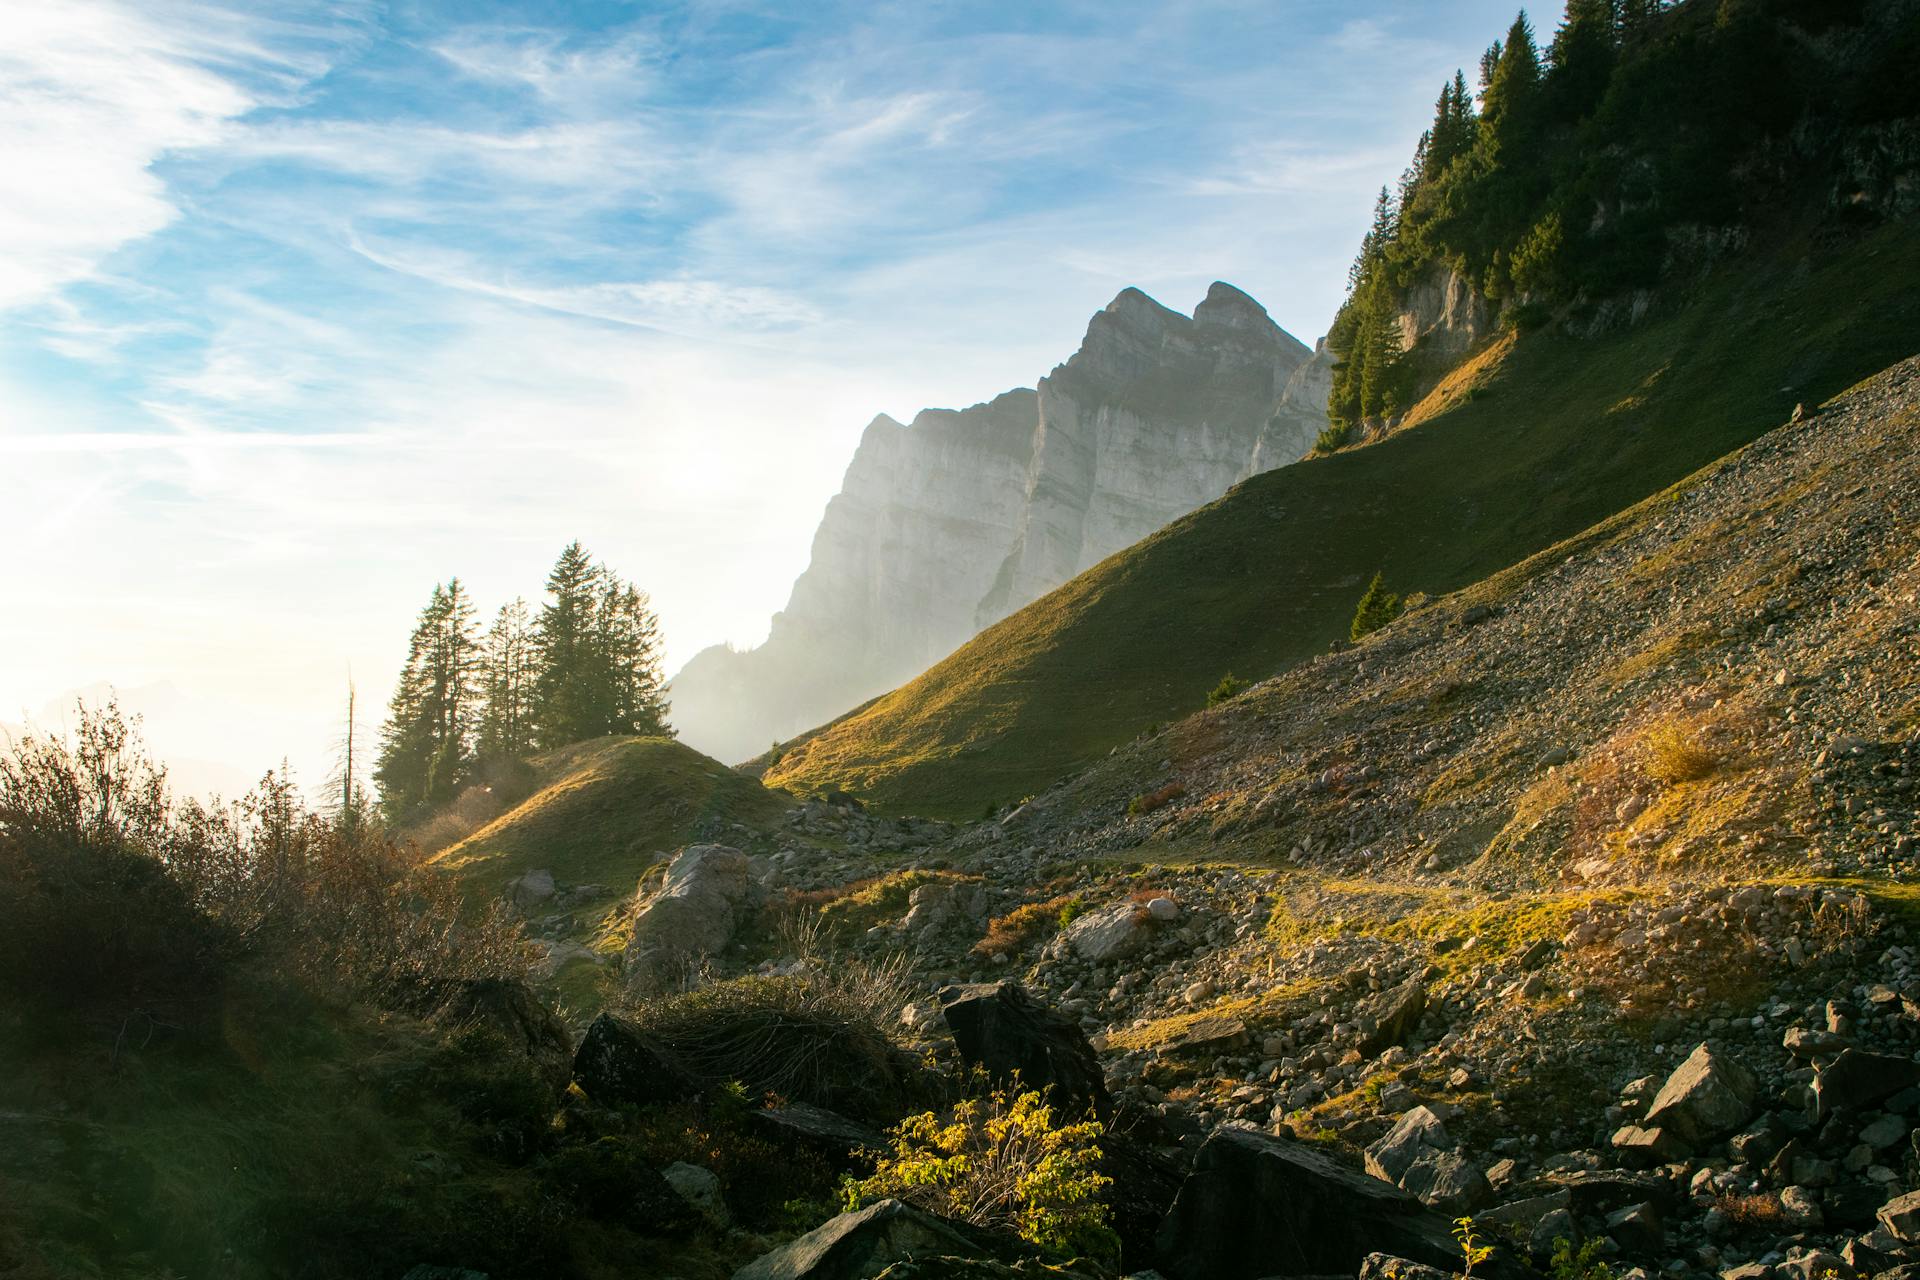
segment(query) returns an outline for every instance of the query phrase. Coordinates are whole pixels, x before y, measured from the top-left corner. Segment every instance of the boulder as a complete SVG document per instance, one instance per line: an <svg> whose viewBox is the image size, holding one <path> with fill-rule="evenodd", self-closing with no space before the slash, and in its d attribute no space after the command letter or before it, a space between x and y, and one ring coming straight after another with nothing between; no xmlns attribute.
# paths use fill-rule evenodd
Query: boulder
<svg viewBox="0 0 1920 1280"><path fill-rule="evenodd" d="M1392 1183L1420 1199L1423 1204L1454 1214L1470 1213L1492 1201L1492 1188L1479 1167L1458 1154L1439 1117L1425 1106L1417 1106L1404 1114L1392 1130L1366 1150L1367 1172Z"/></svg>
<svg viewBox="0 0 1920 1280"><path fill-rule="evenodd" d="M1058 1118L1074 1120L1090 1113L1104 1121L1111 1116L1112 1104L1097 1057L1077 1023L1040 1005L1016 982L952 985L939 993L942 1012L965 1063L982 1067L995 1082L1008 1082L1017 1074L1020 1084L1046 1092Z"/></svg>
<svg viewBox="0 0 1920 1280"><path fill-rule="evenodd" d="M689 963L720 951L731 940L752 886L747 856L738 849L713 844L688 846L675 854L661 889L636 914L626 952L628 984L641 991L659 990L680 974Z"/></svg>
<svg viewBox="0 0 1920 1280"><path fill-rule="evenodd" d="M1524 1236L1541 1220L1554 1211L1567 1209L1571 1202L1571 1195L1564 1190L1512 1200L1474 1215L1477 1224L1511 1228L1518 1234Z"/></svg>
<svg viewBox="0 0 1920 1280"><path fill-rule="evenodd" d="M711 1226L723 1228L731 1223L731 1215L723 1196L720 1178L710 1170L681 1160L668 1166L662 1172L663 1178L676 1194Z"/></svg>
<svg viewBox="0 0 1920 1280"><path fill-rule="evenodd" d="M1385 1181L1342 1166L1301 1143L1235 1124L1216 1129L1202 1146L1161 1227L1157 1243L1161 1270L1172 1280L1252 1280L1261 1276L1355 1274L1367 1255L1378 1252L1449 1270L1459 1261L1448 1219Z"/></svg>
<svg viewBox="0 0 1920 1280"><path fill-rule="evenodd" d="M849 1168L865 1163L855 1154L862 1150L884 1150L886 1138L877 1131L828 1109L804 1103L790 1103L782 1107L752 1112L751 1120L763 1134L777 1141L805 1148L823 1156L838 1167Z"/></svg>
<svg viewBox="0 0 1920 1280"><path fill-rule="evenodd" d="M1658 1252L1665 1244L1665 1232L1659 1211L1653 1204L1644 1202L1614 1211L1605 1217L1606 1232L1626 1253L1646 1256Z"/></svg>
<svg viewBox="0 0 1920 1280"><path fill-rule="evenodd" d="M1899 1240L1910 1243L1920 1240L1920 1190L1898 1196L1884 1204L1877 1212L1877 1219Z"/></svg>
<svg viewBox="0 0 1920 1280"><path fill-rule="evenodd" d="M1920 1064L1909 1058L1868 1052L1850 1048L1843 1051L1825 1070L1817 1072L1812 1087L1811 1120L1818 1125L1836 1112L1858 1110L1875 1105L1920 1082Z"/></svg>
<svg viewBox="0 0 1920 1280"><path fill-rule="evenodd" d="M625 1104L646 1105L680 1100L693 1096L699 1089L654 1040L634 1024L604 1011L589 1026L573 1058L572 1079L594 1102L608 1106Z"/></svg>
<svg viewBox="0 0 1920 1280"><path fill-rule="evenodd" d="M556 895L557 886L552 871L544 869L536 869L527 872L509 883L505 892L509 902L517 909L524 913L552 899Z"/></svg>
<svg viewBox="0 0 1920 1280"><path fill-rule="evenodd" d="M1372 1058L1391 1046L1404 1043L1413 1033L1425 1011L1426 1001L1424 986L1416 978L1377 996L1365 1006L1365 1014L1374 1022L1374 1029L1365 1035L1358 1046L1364 1056Z"/></svg>
<svg viewBox="0 0 1920 1280"><path fill-rule="evenodd" d="M1383 1253L1372 1253L1362 1261L1357 1280L1453 1280L1453 1273L1406 1259Z"/></svg>
<svg viewBox="0 0 1920 1280"><path fill-rule="evenodd" d="M892 1265L917 1258L924 1259L985 1253L980 1233L891 1198L856 1211L841 1214L816 1229L764 1255L736 1271L732 1280L870 1280Z"/></svg>
<svg viewBox="0 0 1920 1280"><path fill-rule="evenodd" d="M1649 1128L1629 1124L1619 1128L1611 1135L1610 1144L1627 1162L1639 1167L1664 1163L1685 1158L1689 1151L1687 1145L1679 1141L1669 1130L1659 1127Z"/></svg>
<svg viewBox="0 0 1920 1280"><path fill-rule="evenodd" d="M1077 958L1096 964L1104 964L1136 953L1151 940L1156 918L1150 910L1130 901L1122 901L1075 918L1061 936Z"/></svg>
<svg viewBox="0 0 1920 1280"><path fill-rule="evenodd" d="M1648 1129L1665 1128L1682 1141L1697 1145L1740 1129L1752 1116L1757 1084L1749 1071L1725 1055L1714 1053L1702 1042L1668 1078L1653 1101L1641 1126Z"/></svg>
<svg viewBox="0 0 1920 1280"><path fill-rule="evenodd" d="M1421 1105L1406 1112L1390 1131L1366 1150L1365 1163L1368 1172L1374 1176L1397 1184L1423 1151L1429 1149L1451 1150L1452 1144L1439 1117L1428 1107Z"/></svg>
<svg viewBox="0 0 1920 1280"><path fill-rule="evenodd" d="M1550 1174L1529 1184L1525 1191L1532 1195L1563 1193L1567 1195L1571 1210L1580 1215L1601 1215L1634 1203L1650 1201L1665 1209L1674 1208L1678 1201L1674 1187L1665 1177L1652 1173L1617 1170L1593 1170L1579 1169Z"/></svg>

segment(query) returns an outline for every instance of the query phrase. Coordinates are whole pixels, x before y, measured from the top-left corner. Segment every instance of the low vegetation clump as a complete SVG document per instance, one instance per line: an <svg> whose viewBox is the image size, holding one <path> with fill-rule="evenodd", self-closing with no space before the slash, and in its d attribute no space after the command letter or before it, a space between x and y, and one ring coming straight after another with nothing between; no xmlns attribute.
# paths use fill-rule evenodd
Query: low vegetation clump
<svg viewBox="0 0 1920 1280"><path fill-rule="evenodd" d="M773 1096L816 1105L872 1121L892 1120L916 1101L921 1078L917 1062L896 1045L882 1027L895 1019L908 994L898 969L851 964L844 959L816 974L736 978L646 1000L626 1011L632 1019L674 1050L675 1062L709 1088L738 1083L754 1098Z"/></svg>
<svg viewBox="0 0 1920 1280"><path fill-rule="evenodd" d="M1129 803L1127 810L1130 816L1139 816L1154 812L1165 807L1186 794L1185 786L1178 783L1170 783L1151 791L1134 797Z"/></svg>
<svg viewBox="0 0 1920 1280"><path fill-rule="evenodd" d="M1650 729L1646 737L1646 772L1655 780L1669 786L1700 780L1715 774L1721 763L1721 755L1706 742L1703 727L1696 721L1684 718L1674 718L1663 721Z"/></svg>
<svg viewBox="0 0 1920 1280"><path fill-rule="evenodd" d="M1330 424L1321 430L1314 441L1313 451L1322 454L1329 454L1337 451L1348 443L1352 431L1351 424Z"/></svg>
<svg viewBox="0 0 1920 1280"><path fill-rule="evenodd" d="M1069 893L1034 902L1026 903L990 921L987 932L972 948L972 953L985 958L1013 955L1064 926L1085 906L1079 894Z"/></svg>
<svg viewBox="0 0 1920 1280"><path fill-rule="evenodd" d="M883 922L897 919L908 909L913 891L923 886L941 883L956 884L979 879L943 871L915 869L887 873L824 889L789 893L786 905L789 914L814 913L823 934L844 939Z"/></svg>
<svg viewBox="0 0 1920 1280"><path fill-rule="evenodd" d="M1602 1258L1602 1241L1598 1238L1592 1238L1576 1246L1569 1238L1561 1237L1555 1240L1547 1271L1552 1280L1612 1280L1613 1270Z"/></svg>
<svg viewBox="0 0 1920 1280"><path fill-rule="evenodd" d="M1776 1196L1763 1193L1746 1194L1725 1194L1716 1197L1713 1203L1737 1229L1779 1230L1787 1224L1786 1212Z"/></svg>
<svg viewBox="0 0 1920 1280"><path fill-rule="evenodd" d="M890 1150L881 1156L871 1177L847 1183L847 1208L891 1197L982 1228L1006 1230L1056 1256L1117 1257L1118 1246L1105 1197L1112 1180L1099 1172L1103 1126L1092 1119L1056 1125L1052 1109L1037 1092L993 1091L985 1097L963 1100L945 1114L929 1112L906 1119L890 1132Z"/></svg>
<svg viewBox="0 0 1920 1280"><path fill-rule="evenodd" d="M1237 677L1229 671L1222 677L1220 681L1207 695L1206 704L1207 708L1213 708L1233 699L1250 687L1250 682Z"/></svg>

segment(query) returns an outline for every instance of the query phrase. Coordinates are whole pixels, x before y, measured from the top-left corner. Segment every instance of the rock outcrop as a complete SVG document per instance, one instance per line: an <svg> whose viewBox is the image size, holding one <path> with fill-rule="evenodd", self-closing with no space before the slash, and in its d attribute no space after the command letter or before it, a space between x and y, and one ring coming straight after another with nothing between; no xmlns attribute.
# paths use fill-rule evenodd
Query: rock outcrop
<svg viewBox="0 0 1920 1280"><path fill-rule="evenodd" d="M719 845L691 845L675 855L661 890L637 911L626 951L628 984L647 992L674 978L688 964L717 952L731 940L743 905L752 890L747 856L739 850Z"/></svg>
<svg viewBox="0 0 1920 1280"><path fill-rule="evenodd" d="M1252 475L1299 460L1324 424L1332 357L1309 349L1276 326L1253 298L1218 282L1189 318L1130 288L1093 317L1080 351L1037 384L962 410L925 410L906 426L883 414L871 422L815 534L810 561L762 646L745 652L716 646L695 656L672 680L673 719L683 739L724 760L743 760L910 678L987 626Z"/></svg>
<svg viewBox="0 0 1920 1280"><path fill-rule="evenodd" d="M963 1062L981 1068L998 1083L1009 1084L1017 1077L1021 1086L1041 1090L1062 1117L1075 1121L1089 1114L1104 1121L1111 1116L1112 1104L1097 1058L1085 1036L1071 1020L1040 1005L1016 982L955 985L940 992L941 1008Z"/></svg>

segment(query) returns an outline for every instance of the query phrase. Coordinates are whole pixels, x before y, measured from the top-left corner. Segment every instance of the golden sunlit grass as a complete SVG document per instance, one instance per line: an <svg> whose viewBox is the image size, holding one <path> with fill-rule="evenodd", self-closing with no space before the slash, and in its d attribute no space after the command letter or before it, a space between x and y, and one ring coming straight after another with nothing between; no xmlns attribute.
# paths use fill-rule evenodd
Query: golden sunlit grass
<svg viewBox="0 0 1920 1280"><path fill-rule="evenodd" d="M1673 717L1654 725L1647 733L1645 741L1645 768L1648 775L1657 781L1670 786L1705 779L1715 773L1722 763L1722 755L1705 740L1705 728L1698 720L1688 717Z"/></svg>

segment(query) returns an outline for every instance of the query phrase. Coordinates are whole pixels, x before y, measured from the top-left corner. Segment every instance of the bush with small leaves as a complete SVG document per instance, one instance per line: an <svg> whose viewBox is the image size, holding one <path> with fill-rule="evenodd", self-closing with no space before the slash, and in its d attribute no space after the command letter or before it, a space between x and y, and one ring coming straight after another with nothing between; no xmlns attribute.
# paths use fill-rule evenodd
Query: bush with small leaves
<svg viewBox="0 0 1920 1280"><path fill-rule="evenodd" d="M1117 1259L1118 1238L1109 1224L1110 1211L1105 1199L1112 1180L1099 1172L1103 1126L1092 1120L1056 1125L1051 1107L1036 1093L995 1090L983 1097L964 1100L943 1115L931 1112L908 1118L890 1132L890 1150L881 1156L871 1177L846 1182L846 1206L850 1209L885 1198L898 1198L943 1215L984 1228L1008 1230L1054 1256Z"/></svg>
<svg viewBox="0 0 1920 1280"><path fill-rule="evenodd" d="M1250 687L1250 682L1238 678L1230 672L1223 676L1220 682L1207 695L1206 704L1208 708L1216 707L1236 697Z"/></svg>

